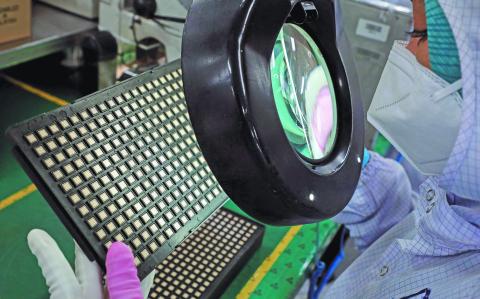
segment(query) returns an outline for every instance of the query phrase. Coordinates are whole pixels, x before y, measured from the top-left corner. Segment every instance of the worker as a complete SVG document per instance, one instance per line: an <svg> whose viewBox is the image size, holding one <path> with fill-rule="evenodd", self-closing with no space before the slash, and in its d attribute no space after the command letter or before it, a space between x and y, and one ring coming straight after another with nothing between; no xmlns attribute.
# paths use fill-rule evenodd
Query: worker
<svg viewBox="0 0 480 299"><path fill-rule="evenodd" d="M333 220L346 225L353 240L362 253L323 294L321 298L478 298L480 294L480 130L480 85L480 0L413 0L414 29L409 43L396 43L393 47L368 112L368 118L415 167L429 178L417 190L413 189L403 168L396 162L373 153L366 153L366 162L356 191L348 206Z"/></svg>

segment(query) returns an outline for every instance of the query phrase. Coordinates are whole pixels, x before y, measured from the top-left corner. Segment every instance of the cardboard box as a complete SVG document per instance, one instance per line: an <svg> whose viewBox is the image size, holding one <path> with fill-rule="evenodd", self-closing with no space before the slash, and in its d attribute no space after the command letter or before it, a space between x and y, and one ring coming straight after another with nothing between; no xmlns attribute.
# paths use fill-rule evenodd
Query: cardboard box
<svg viewBox="0 0 480 299"><path fill-rule="evenodd" d="M0 0L0 43L11 41L24 38L31 36L32 2L31 0Z"/></svg>

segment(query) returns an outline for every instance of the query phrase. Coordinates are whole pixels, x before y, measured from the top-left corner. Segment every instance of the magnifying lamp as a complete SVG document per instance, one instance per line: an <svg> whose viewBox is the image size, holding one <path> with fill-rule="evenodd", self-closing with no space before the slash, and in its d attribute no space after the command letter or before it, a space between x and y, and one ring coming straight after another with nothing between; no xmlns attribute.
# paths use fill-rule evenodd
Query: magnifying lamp
<svg viewBox="0 0 480 299"><path fill-rule="evenodd" d="M334 216L347 205L355 189L360 175L364 145L363 110L353 63L348 53L348 45L342 34L339 17L334 1L328 0L301 1L297 0L194 0L185 23L182 50L182 65L184 86L189 112L196 136L206 160L224 190L236 204L252 216L266 223L278 225L294 225L314 222Z"/></svg>

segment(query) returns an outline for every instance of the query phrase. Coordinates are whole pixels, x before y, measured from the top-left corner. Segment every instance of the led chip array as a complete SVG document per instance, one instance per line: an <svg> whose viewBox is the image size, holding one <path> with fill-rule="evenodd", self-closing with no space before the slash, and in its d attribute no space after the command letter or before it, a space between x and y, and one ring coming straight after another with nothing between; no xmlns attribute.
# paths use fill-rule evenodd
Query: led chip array
<svg viewBox="0 0 480 299"><path fill-rule="evenodd" d="M232 279L235 271L241 269L245 261L255 250L260 243L263 232L263 226L226 210L222 209L213 215L196 231L189 237L158 265L154 284L149 295L149 299L172 298L170 299L211 298L217 298L228 284L228 280L224 279L227 274Z"/></svg>
<svg viewBox="0 0 480 299"><path fill-rule="evenodd" d="M39 183L45 184L56 197L50 200L63 208L97 255L104 259L106 251L113 241L123 241L133 249L136 265L143 265L151 256L169 248L182 240L173 236L180 232L184 237L192 227L182 231L186 225L198 224L209 215L199 213L205 210L212 211L222 204L226 198L204 159L198 146L188 116L179 66L179 62L174 62L175 69L166 70L161 68L135 78L136 85L128 81L102 93L94 95L59 111L53 111L47 121L40 122L32 129L32 121L18 125L9 131L11 137L30 163L36 166L35 170L42 179ZM162 247L166 242L174 242L166 246ZM154 268L154 264L145 268Z"/></svg>

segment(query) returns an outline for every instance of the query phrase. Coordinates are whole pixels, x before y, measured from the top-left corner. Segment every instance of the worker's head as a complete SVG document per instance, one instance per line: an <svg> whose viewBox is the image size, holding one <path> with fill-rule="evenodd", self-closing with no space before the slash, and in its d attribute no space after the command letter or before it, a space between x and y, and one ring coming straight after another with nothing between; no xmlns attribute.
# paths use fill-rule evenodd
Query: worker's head
<svg viewBox="0 0 480 299"><path fill-rule="evenodd" d="M407 48L414 54L420 64L429 69L450 83L458 80L461 76L460 62L459 55L455 39L453 33L446 16L437 0L413 0L413 28Z"/></svg>
<svg viewBox="0 0 480 299"><path fill-rule="evenodd" d="M462 87L459 54L453 33L446 16L437 0L413 0L413 28L410 39L407 43L397 42L393 47L369 110L368 119L402 154L414 166L422 173L426 175L439 175L443 172L456 140L461 122L462 106L462 99L460 91Z"/></svg>

